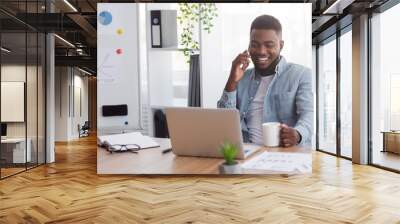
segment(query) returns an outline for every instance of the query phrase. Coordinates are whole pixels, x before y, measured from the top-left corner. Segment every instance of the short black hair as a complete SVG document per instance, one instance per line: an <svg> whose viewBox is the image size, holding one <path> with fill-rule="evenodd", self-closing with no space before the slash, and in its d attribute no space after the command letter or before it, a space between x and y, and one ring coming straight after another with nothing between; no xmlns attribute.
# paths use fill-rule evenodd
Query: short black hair
<svg viewBox="0 0 400 224"><path fill-rule="evenodd" d="M261 15L254 19L251 25L250 32L254 29L269 29L274 30L279 34L283 33L282 32L282 28L281 24L278 19L270 15Z"/></svg>

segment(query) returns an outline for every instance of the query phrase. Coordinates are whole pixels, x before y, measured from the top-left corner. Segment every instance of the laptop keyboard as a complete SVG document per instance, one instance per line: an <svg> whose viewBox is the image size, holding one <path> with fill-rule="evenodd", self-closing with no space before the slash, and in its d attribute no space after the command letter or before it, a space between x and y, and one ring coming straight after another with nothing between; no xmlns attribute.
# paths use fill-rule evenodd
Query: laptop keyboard
<svg viewBox="0 0 400 224"><path fill-rule="evenodd" d="M247 156L251 154L262 147L261 145L251 144L243 144L244 155Z"/></svg>

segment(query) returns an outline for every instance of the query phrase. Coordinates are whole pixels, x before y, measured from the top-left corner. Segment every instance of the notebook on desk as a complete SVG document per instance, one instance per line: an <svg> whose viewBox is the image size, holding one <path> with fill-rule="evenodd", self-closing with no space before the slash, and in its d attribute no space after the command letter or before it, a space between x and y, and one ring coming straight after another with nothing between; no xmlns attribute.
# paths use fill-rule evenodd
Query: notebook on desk
<svg viewBox="0 0 400 224"><path fill-rule="evenodd" d="M104 147L109 147L115 145L137 145L142 149L157 147L161 146L151 138L151 137L143 135L139 132L131 132L129 133L118 134L108 135L98 136L97 139L98 145Z"/></svg>

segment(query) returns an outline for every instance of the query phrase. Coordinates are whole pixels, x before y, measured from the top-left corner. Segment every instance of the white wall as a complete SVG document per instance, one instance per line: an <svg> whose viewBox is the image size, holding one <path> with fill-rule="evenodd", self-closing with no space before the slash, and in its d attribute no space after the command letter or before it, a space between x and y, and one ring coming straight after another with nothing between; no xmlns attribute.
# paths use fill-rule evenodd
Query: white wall
<svg viewBox="0 0 400 224"><path fill-rule="evenodd" d="M78 124L83 125L88 119L88 78L84 76L80 71L75 68L67 67L56 67L55 86L55 141L67 141L78 138ZM77 105L81 105L82 113L80 115ZM80 90L80 97L77 97L79 93L74 90Z"/></svg>
<svg viewBox="0 0 400 224"><path fill-rule="evenodd" d="M171 106L174 104L173 97L174 99L173 92L174 88L173 83L174 70L173 66L176 62L173 57L176 52L174 52L174 49L151 48L151 30L149 29L150 25L150 10L174 10L178 9L178 5L173 3L172 4L153 3L149 4L146 4L146 22L147 41L143 42L142 38L140 43L146 43L147 48L148 52L148 70L150 98L150 104L153 106ZM166 29L163 26L162 29Z"/></svg>
<svg viewBox="0 0 400 224"><path fill-rule="evenodd" d="M77 72L76 74L77 70L75 70L74 81L73 83L74 87L73 97L74 101L72 104L74 105L73 110L74 112L72 113L73 119L71 120L72 124L72 130L71 130L73 138L75 138L79 137L78 126L78 125L82 126L85 122L86 121L88 121L88 105L89 107L88 98L88 77L86 76L82 76L82 73Z"/></svg>
<svg viewBox="0 0 400 224"><path fill-rule="evenodd" d="M68 90L70 82L69 69L68 67L56 67L55 70L55 141L69 141L68 129L69 127L68 123L69 116L69 90Z"/></svg>
<svg viewBox="0 0 400 224"><path fill-rule="evenodd" d="M207 32L201 32L201 44L202 106L205 107L216 108L217 101L219 100L228 77L232 61L237 55L248 48L250 28L251 23L258 15L268 14L273 16L281 21L283 32L282 32L285 45L281 53L288 61L303 65L311 68L312 64L311 51L311 4L262 4L256 3L234 4L227 4L217 3L218 12L218 16L215 21L215 25L209 35Z"/></svg>

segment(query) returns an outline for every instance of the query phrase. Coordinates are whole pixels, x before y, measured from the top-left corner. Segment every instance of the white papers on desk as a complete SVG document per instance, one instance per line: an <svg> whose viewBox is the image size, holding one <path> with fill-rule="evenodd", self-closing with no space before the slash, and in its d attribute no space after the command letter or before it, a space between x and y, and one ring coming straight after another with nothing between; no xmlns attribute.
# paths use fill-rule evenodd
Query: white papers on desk
<svg viewBox="0 0 400 224"><path fill-rule="evenodd" d="M247 161L242 164L242 168L245 169L251 170L270 171L280 173L311 173L312 169L312 157L310 153L296 153L274 152L264 152L258 156Z"/></svg>
<svg viewBox="0 0 400 224"><path fill-rule="evenodd" d="M129 132L131 133L116 134L110 135L98 136L97 141L98 141L98 145L102 146L113 145L125 145L134 144L138 145L142 149L155 147L159 147L160 145L151 138L152 137L142 135L140 132Z"/></svg>

